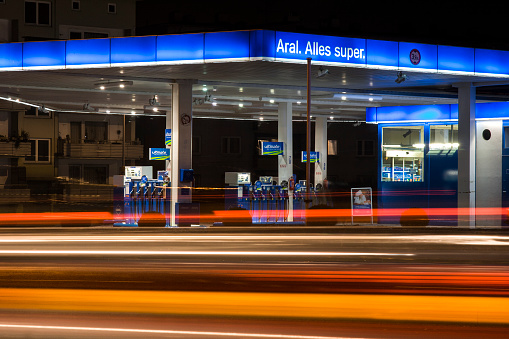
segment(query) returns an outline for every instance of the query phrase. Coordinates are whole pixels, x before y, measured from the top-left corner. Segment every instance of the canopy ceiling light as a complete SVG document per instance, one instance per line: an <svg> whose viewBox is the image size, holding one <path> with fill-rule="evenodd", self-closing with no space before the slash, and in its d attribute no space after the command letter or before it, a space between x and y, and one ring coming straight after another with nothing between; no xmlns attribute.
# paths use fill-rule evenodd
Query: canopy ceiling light
<svg viewBox="0 0 509 339"><path fill-rule="evenodd" d="M133 81L109 81L105 82L101 82L94 84L95 87L101 90L104 90L108 88L123 88L127 86L131 86L133 85Z"/></svg>

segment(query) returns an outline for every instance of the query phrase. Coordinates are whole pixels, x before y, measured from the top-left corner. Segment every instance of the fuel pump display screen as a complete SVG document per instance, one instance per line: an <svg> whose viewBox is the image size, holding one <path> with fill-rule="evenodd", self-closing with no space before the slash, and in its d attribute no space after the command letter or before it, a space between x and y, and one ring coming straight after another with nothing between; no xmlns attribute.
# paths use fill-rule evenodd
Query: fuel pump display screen
<svg viewBox="0 0 509 339"><path fill-rule="evenodd" d="M244 184L250 184L251 180L250 177L250 173L238 173L238 177L237 182L239 185Z"/></svg>
<svg viewBox="0 0 509 339"><path fill-rule="evenodd" d="M142 175L142 171L141 167L126 167L125 170L125 176L130 178L133 179L141 179Z"/></svg>

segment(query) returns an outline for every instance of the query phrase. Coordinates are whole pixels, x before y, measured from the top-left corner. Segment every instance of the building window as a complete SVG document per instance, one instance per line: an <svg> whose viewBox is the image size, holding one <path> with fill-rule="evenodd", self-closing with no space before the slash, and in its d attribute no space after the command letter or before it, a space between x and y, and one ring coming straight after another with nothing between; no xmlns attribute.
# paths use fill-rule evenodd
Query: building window
<svg viewBox="0 0 509 339"><path fill-rule="evenodd" d="M107 132L108 126L107 122L85 122L85 143L97 143L101 142L102 143L108 140Z"/></svg>
<svg viewBox="0 0 509 339"><path fill-rule="evenodd" d="M25 1L25 23L27 24L44 25L49 26L51 22L51 3L46 1Z"/></svg>
<svg viewBox="0 0 509 339"><path fill-rule="evenodd" d="M111 14L116 14L116 3L108 3L108 13Z"/></svg>
<svg viewBox="0 0 509 339"><path fill-rule="evenodd" d="M108 182L108 170L107 166L95 165L83 165L83 178L84 182L87 182L91 184L107 184Z"/></svg>
<svg viewBox="0 0 509 339"><path fill-rule="evenodd" d="M327 143L328 145L327 150L327 154L330 155L337 155L337 140L328 140Z"/></svg>
<svg viewBox="0 0 509 339"><path fill-rule="evenodd" d="M25 157L25 161L27 162L50 163L50 139L31 139L29 141L31 145L31 154Z"/></svg>
<svg viewBox="0 0 509 339"><path fill-rule="evenodd" d="M31 117L50 118L51 116L51 112L45 109L40 108L36 107L31 107L31 108L25 111L25 116L27 117Z"/></svg>
<svg viewBox="0 0 509 339"><path fill-rule="evenodd" d="M240 137L222 137L221 150L222 154L240 154L240 149L241 141Z"/></svg>
<svg viewBox="0 0 509 339"><path fill-rule="evenodd" d="M73 0L72 3L72 8L71 6L72 10L76 10L76 11L80 10L80 1L78 0Z"/></svg>
<svg viewBox="0 0 509 339"><path fill-rule="evenodd" d="M110 37L108 33L93 32L81 31L70 31L69 34L69 39L91 39L102 38L106 38Z"/></svg>
<svg viewBox="0 0 509 339"><path fill-rule="evenodd" d="M374 154L374 141L370 140L358 140L357 143L357 156L373 156Z"/></svg>

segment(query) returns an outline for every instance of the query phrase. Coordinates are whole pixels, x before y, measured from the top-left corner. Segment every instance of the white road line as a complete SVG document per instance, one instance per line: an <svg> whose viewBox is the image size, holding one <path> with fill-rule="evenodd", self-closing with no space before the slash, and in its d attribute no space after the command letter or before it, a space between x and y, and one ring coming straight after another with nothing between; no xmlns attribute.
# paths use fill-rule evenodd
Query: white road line
<svg viewBox="0 0 509 339"><path fill-rule="evenodd" d="M339 337L317 336L289 335L277 334L238 333L230 332L185 331L169 330L130 329L116 328L79 327L59 326L25 325L0 324L0 328L25 329L57 330L86 331L94 331L115 332L132 333L155 334L173 334L190 335L213 336L222 336L239 337L268 338L301 339L353 339L355 338Z"/></svg>

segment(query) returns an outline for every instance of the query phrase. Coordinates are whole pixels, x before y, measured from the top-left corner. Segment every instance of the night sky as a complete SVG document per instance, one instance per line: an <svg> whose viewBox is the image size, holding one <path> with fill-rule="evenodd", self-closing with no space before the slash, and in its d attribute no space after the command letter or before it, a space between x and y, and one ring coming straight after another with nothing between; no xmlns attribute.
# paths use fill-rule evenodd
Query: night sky
<svg viewBox="0 0 509 339"><path fill-rule="evenodd" d="M509 50L508 25L506 6L498 2L496 6L489 3L469 2L444 1L435 3L429 1L409 2L380 1L376 3L361 1L336 1L332 3L315 1L306 3L298 2L262 1L227 3L204 1L180 1L145 0L138 2L137 23L137 35L202 32L250 29L267 29L292 32L399 41L418 42L434 44Z"/></svg>

